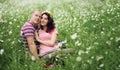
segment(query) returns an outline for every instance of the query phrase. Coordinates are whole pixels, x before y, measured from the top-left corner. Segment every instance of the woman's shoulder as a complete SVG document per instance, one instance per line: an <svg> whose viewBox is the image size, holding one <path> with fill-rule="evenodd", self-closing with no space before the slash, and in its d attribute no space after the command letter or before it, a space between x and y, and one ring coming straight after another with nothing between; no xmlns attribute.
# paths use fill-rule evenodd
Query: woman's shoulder
<svg viewBox="0 0 120 70"><path fill-rule="evenodd" d="M57 28L55 28L49 33L58 33Z"/></svg>
<svg viewBox="0 0 120 70"><path fill-rule="evenodd" d="M55 28L50 31L52 32L57 31L57 28Z"/></svg>

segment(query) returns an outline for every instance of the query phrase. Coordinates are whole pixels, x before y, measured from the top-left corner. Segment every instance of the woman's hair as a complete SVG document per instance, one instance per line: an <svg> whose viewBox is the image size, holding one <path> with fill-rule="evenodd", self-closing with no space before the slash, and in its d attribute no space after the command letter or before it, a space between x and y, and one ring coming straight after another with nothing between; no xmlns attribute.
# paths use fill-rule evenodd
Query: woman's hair
<svg viewBox="0 0 120 70"><path fill-rule="evenodd" d="M51 31L55 28L55 24L53 18L50 14L51 13L45 12L43 12L41 16L42 18L43 15L47 15L48 22L47 25L47 31L45 32L50 32ZM40 25L41 29L43 29L43 26Z"/></svg>

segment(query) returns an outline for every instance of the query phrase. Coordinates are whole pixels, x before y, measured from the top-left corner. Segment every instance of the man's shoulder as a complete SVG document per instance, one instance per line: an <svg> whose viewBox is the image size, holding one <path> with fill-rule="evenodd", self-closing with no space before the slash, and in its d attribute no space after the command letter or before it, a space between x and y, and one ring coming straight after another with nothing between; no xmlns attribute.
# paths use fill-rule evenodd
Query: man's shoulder
<svg viewBox="0 0 120 70"><path fill-rule="evenodd" d="M24 22L26 23L22 26L24 27L25 26L29 26L33 27L31 23L29 22Z"/></svg>
<svg viewBox="0 0 120 70"><path fill-rule="evenodd" d="M34 29L33 25L31 23L27 22L25 22L25 23L22 27L22 29L26 28L30 28Z"/></svg>

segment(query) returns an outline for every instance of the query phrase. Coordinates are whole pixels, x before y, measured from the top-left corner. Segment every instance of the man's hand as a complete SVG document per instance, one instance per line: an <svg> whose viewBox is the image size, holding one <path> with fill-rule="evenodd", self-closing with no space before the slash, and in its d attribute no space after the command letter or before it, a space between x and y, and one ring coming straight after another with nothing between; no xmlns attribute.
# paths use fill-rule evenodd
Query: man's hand
<svg viewBox="0 0 120 70"><path fill-rule="evenodd" d="M35 31L35 37L38 42L39 38L37 31Z"/></svg>

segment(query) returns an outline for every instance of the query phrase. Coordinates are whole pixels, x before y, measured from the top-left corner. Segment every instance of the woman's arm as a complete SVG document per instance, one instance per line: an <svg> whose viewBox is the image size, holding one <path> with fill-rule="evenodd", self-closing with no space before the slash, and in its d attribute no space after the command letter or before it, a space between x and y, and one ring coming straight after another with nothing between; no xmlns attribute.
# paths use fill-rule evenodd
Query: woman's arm
<svg viewBox="0 0 120 70"><path fill-rule="evenodd" d="M57 38L57 34L53 33L52 36L51 40L47 41L42 41L44 40L39 39L38 34L39 33L35 32L35 36L37 41L45 45L50 46L54 46L56 42Z"/></svg>

